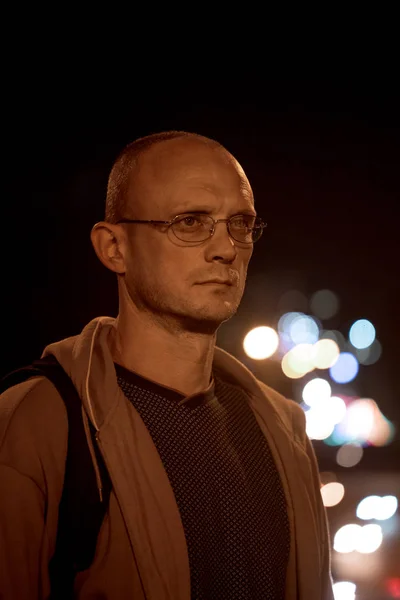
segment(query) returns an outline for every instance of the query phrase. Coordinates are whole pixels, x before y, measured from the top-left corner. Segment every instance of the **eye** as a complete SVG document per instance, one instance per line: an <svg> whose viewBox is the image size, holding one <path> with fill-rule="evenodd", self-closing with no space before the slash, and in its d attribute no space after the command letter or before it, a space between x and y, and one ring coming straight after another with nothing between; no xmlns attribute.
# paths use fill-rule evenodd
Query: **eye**
<svg viewBox="0 0 400 600"><path fill-rule="evenodd" d="M198 214L185 214L187 215L182 215L175 221L173 230L183 232L196 231L202 229L206 224L208 218L206 215Z"/></svg>
<svg viewBox="0 0 400 600"><path fill-rule="evenodd" d="M205 226L205 225L209 225L209 218L207 215L199 214L189 214L185 215L181 215L175 222L175 226L181 229L198 229Z"/></svg>
<svg viewBox="0 0 400 600"><path fill-rule="evenodd" d="M195 216L193 215L187 215L189 216L185 216L180 222L185 226L189 228L190 228L197 225L201 223L201 220Z"/></svg>
<svg viewBox="0 0 400 600"><path fill-rule="evenodd" d="M255 217L251 215L240 215L233 217L231 221L231 226L238 229L250 229L254 227L255 219Z"/></svg>

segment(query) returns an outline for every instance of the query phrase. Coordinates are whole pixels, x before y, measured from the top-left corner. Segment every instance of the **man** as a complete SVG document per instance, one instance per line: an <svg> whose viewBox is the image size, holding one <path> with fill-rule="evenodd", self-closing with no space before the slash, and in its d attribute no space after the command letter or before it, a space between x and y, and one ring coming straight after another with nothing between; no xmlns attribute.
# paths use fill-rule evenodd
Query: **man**
<svg viewBox="0 0 400 600"><path fill-rule="evenodd" d="M167 132L143 138L126 147L115 162L109 178L105 221L95 225L90 236L97 256L103 264L117 274L119 301L118 318L96 318L79 335L47 346L43 355L54 355L71 378L82 400L85 420L95 426L98 444L111 478L113 488L91 568L75 577L76 598L179 600L199 599L328 600L333 597L329 569L329 542L314 453L305 432L303 410L256 379L241 363L214 345L219 325L235 314L243 294L248 264L264 225L256 215L251 186L237 160L216 141L186 132ZM3 573L0 588L6 598L47 598L50 592L48 565L54 550L67 444L67 416L55 388L44 378L34 378L5 392L0 427L2 552Z"/></svg>

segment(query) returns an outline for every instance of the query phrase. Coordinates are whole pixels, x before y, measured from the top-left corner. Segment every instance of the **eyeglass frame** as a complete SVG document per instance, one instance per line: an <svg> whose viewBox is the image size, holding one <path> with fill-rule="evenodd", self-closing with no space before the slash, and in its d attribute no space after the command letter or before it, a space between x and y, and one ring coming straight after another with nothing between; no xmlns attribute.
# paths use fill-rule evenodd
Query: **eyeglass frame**
<svg viewBox="0 0 400 600"><path fill-rule="evenodd" d="M215 232L216 225L219 223L226 223L228 235L237 243L244 244L249 246L253 244L261 238L264 228L267 227L267 223L263 222L261 218L253 215L240 214L234 215L226 219L220 219L216 220L210 215L206 213L197 212L182 213L177 215L170 221L154 220L144 220L122 219L118 220L115 224L127 223L142 224L146 223L149 224L161 224L168 225L168 229L176 222L179 217L202 215L210 218L213 222L212 228L209 231L210 233L208 237L203 240L198 240L197 243L211 239ZM231 233L229 230L229 224L231 220L241 216L249 216L253 217L257 220L258 218L260 224L249 229L261 229L261 233L257 239L250 242L245 242L241 240L237 240ZM189 240L183 240L177 236L173 230L174 235L181 241L190 243Z"/></svg>

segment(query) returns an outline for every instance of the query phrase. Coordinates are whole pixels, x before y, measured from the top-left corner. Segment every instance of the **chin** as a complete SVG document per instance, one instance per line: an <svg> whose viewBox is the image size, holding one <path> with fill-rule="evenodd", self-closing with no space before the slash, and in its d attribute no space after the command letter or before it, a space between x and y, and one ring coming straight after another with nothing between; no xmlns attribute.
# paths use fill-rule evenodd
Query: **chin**
<svg viewBox="0 0 400 600"><path fill-rule="evenodd" d="M215 333L221 324L233 317L236 312L237 312L238 306L226 302L224 306L217 309L209 306L203 306L190 312L192 314L186 314L183 318L184 325L187 330L194 332L211 333Z"/></svg>

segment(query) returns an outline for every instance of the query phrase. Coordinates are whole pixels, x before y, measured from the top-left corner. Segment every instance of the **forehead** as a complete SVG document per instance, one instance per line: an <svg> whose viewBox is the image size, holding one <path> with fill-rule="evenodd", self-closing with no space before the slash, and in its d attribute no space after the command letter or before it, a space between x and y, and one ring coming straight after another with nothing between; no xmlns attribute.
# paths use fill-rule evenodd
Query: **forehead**
<svg viewBox="0 0 400 600"><path fill-rule="evenodd" d="M253 205L253 196L250 184L242 168L235 158L219 145L191 139L176 139L159 143L141 156L131 178L130 188L135 199L135 208L141 211L151 208L172 209L185 201L220 201L238 203L245 208Z"/></svg>

